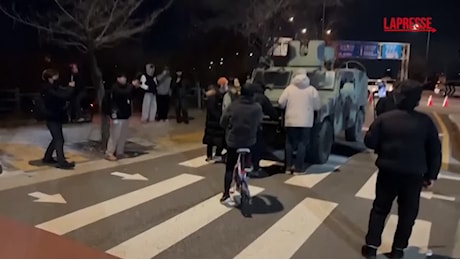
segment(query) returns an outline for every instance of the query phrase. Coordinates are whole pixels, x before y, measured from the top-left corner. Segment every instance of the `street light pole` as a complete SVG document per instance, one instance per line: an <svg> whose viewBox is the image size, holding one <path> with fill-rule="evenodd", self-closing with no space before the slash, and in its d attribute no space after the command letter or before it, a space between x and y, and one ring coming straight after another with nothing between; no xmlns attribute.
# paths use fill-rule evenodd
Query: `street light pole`
<svg viewBox="0 0 460 260"><path fill-rule="evenodd" d="M428 64L429 58L430 44L431 32L428 32L427 35L426 44L426 48L425 59Z"/></svg>
<svg viewBox="0 0 460 260"><path fill-rule="evenodd" d="M426 47L425 59L426 65L426 70L427 70L425 74L426 74L425 81L426 83L428 80L428 76L429 60L430 43L431 37L431 31L427 32Z"/></svg>
<svg viewBox="0 0 460 260"><path fill-rule="evenodd" d="M322 31L321 36L324 33L325 29L325 23L326 7L326 0L323 0L323 4L322 17Z"/></svg>

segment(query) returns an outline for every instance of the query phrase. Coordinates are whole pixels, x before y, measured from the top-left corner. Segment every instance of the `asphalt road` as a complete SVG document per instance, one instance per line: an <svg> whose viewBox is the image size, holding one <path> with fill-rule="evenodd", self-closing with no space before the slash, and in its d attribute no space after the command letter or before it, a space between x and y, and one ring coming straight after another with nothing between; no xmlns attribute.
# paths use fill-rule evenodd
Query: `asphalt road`
<svg viewBox="0 0 460 260"><path fill-rule="evenodd" d="M223 183L223 165L204 163L204 148L147 161L102 170L0 192L0 215L54 234L64 239L78 242L100 252L123 258L360 258L359 250L365 233L375 185L374 177L373 155L365 152L346 156L334 155L327 165L310 167L307 176L293 176L279 174L281 168L276 165L265 168L271 176L250 180L251 190L254 194L253 218L245 219L237 209L219 204ZM407 256L413 258L424 258L424 253L429 249L434 251L435 256L454 257L458 249L455 244L459 216L458 203L460 192L457 188L460 176L446 174L437 182L433 192L424 193L419 218L416 223ZM394 211L388 222L383 239L382 253L390 247L396 219ZM24 240L45 240L41 236L28 236ZM9 235L0 232L0 237ZM274 162L263 162L268 165Z"/></svg>

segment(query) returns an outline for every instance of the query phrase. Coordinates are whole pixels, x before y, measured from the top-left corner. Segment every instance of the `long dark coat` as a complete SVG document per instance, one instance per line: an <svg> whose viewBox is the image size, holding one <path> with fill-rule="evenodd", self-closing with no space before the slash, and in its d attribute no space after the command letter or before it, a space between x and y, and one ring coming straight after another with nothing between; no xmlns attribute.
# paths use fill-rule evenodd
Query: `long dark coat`
<svg viewBox="0 0 460 260"><path fill-rule="evenodd" d="M207 102L206 101L207 110L206 121L204 135L203 140L203 144L209 145L220 146L224 147L225 141L225 133L224 129L220 125L220 121L222 114L223 93L222 95L217 89L213 89L206 92Z"/></svg>

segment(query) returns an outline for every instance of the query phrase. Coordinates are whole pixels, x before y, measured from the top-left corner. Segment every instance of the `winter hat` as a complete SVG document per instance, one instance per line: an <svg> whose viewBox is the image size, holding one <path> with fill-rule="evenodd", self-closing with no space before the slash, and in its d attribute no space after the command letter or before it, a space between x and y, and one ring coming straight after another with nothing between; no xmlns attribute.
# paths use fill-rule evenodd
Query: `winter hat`
<svg viewBox="0 0 460 260"><path fill-rule="evenodd" d="M254 84L248 83L241 87L240 93L241 93L240 95L244 97L253 97L255 87L257 87Z"/></svg>
<svg viewBox="0 0 460 260"><path fill-rule="evenodd" d="M226 85L230 82L224 77L220 77L217 82L218 86L221 86Z"/></svg>
<svg viewBox="0 0 460 260"><path fill-rule="evenodd" d="M421 83L414 80L406 80L398 83L396 89L393 91L396 105L399 109L408 110L414 110L418 105L422 95L423 89Z"/></svg>

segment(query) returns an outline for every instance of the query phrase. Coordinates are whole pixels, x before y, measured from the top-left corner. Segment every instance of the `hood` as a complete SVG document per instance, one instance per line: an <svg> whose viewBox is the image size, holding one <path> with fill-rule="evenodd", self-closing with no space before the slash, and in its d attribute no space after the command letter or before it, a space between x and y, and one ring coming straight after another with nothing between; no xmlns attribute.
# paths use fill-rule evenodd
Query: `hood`
<svg viewBox="0 0 460 260"><path fill-rule="evenodd" d="M396 105L399 109L406 110L414 110L418 106L421 99L422 94L423 90L421 84L416 81L411 80L407 80L400 83L397 89L393 91L393 95L395 100Z"/></svg>
<svg viewBox="0 0 460 260"><path fill-rule="evenodd" d="M294 76L291 81L291 85L293 85L299 88L306 88L310 86L310 80L306 74L306 72L304 73L295 72Z"/></svg>
<svg viewBox="0 0 460 260"><path fill-rule="evenodd" d="M255 83L251 85L251 86L253 93L265 94L264 93L264 88L261 84Z"/></svg>

